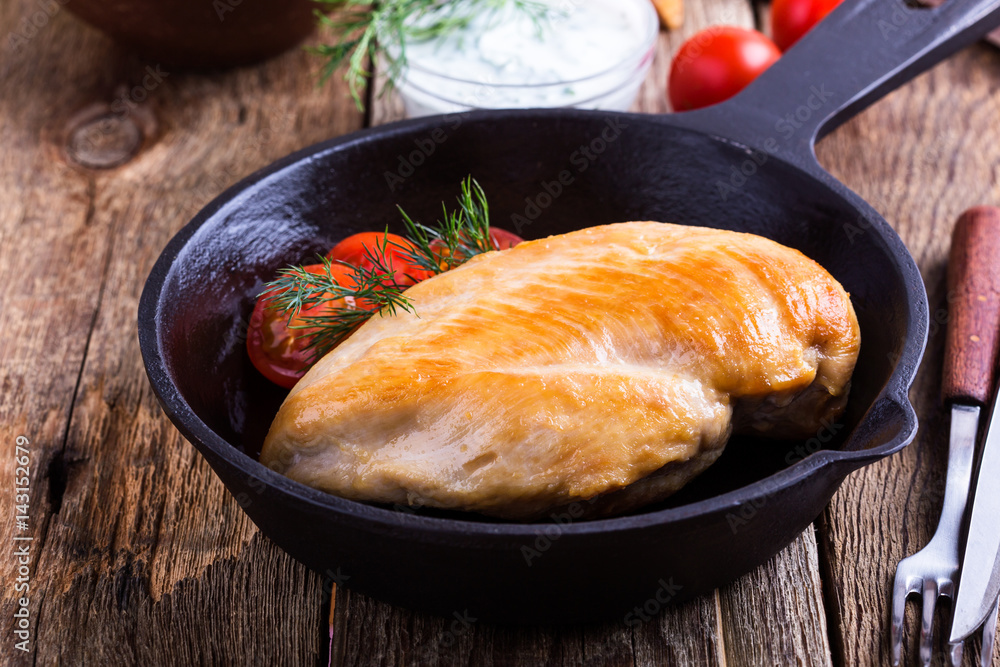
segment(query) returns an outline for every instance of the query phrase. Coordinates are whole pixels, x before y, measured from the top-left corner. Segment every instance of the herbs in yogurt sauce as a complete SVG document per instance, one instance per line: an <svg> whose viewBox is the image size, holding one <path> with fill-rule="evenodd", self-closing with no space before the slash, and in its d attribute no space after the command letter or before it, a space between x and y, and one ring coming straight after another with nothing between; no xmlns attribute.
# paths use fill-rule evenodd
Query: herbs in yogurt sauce
<svg viewBox="0 0 1000 667"><path fill-rule="evenodd" d="M525 13L539 28L551 8L535 0L369 0L318 0L336 13L332 17L318 12L321 23L332 29L337 39L336 44L313 47L313 52L327 59L321 78L326 81L344 63L349 66L344 76L358 109L365 110L361 94L371 77L370 64L383 56L388 65L388 77L390 85L398 79L407 62L407 43L440 39L466 27L477 17L509 8Z"/></svg>

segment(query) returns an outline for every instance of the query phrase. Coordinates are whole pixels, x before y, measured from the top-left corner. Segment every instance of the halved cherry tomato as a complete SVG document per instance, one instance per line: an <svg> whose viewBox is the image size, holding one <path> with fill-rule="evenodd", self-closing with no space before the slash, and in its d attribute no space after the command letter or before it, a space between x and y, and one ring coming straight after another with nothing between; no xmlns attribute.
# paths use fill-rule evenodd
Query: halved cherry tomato
<svg viewBox="0 0 1000 667"><path fill-rule="evenodd" d="M308 369L313 359L313 351L307 348L314 330L294 328L305 323L304 318L322 315L324 311L347 306L346 299L303 309L289 322L286 314L272 304L274 295L258 298L248 326L247 347L252 363L268 379L284 388L292 388ZM337 261L368 269L374 268L371 255L380 260L386 268L392 269L396 285L405 287L430 277L431 273L412 262L407 255L407 249L414 245L400 235L388 234L388 244L385 233L365 232L348 237L336 245L326 256L331 260L330 275L341 285L355 287L353 268ZM491 238L496 249L511 248L524 240L503 229L491 228ZM304 267L306 271L319 274L326 272L325 264L317 264ZM359 301L349 306L369 310L371 306Z"/></svg>
<svg viewBox="0 0 1000 667"><path fill-rule="evenodd" d="M494 247L498 250L502 250L511 248L523 242L524 239L513 233L498 227L490 227L490 234Z"/></svg>
<svg viewBox="0 0 1000 667"><path fill-rule="evenodd" d="M785 51L789 48L836 7L840 4L841 0L774 0L771 6L771 22L773 39L778 48Z"/></svg>
<svg viewBox="0 0 1000 667"><path fill-rule="evenodd" d="M313 352L307 348L311 330L291 328L286 314L272 304L273 294L258 298L248 326L247 349L251 360L256 368L271 381L285 388L292 388L305 373L313 359ZM302 309L296 317L292 319L291 325L302 324L304 317L317 316L334 308L348 306L344 300ZM352 270L348 267L331 263L330 274L340 285L353 286ZM310 273L324 274L326 270L323 263L304 267ZM365 308L365 303L356 303L350 307Z"/></svg>
<svg viewBox="0 0 1000 667"><path fill-rule="evenodd" d="M489 232L493 247L497 250L503 250L511 248L523 242L524 239L513 233L503 229L491 226ZM440 241L435 241L431 243L431 248L443 256L447 255L448 251L444 244ZM460 256L460 260L465 258Z"/></svg>
<svg viewBox="0 0 1000 667"><path fill-rule="evenodd" d="M698 32L683 44L672 62L668 83L669 98L674 111L696 109L720 102L735 95L781 57L781 52L769 38L757 31L731 26L714 26Z"/></svg>
<svg viewBox="0 0 1000 667"><path fill-rule="evenodd" d="M381 261L385 267L393 270L395 283L401 286L410 286L431 276L432 274L411 261L407 255L407 250L414 248L413 244L402 236L383 232L363 232L348 237L340 242L326 254L327 258L333 261L338 260L367 269L375 268L370 256L373 255Z"/></svg>

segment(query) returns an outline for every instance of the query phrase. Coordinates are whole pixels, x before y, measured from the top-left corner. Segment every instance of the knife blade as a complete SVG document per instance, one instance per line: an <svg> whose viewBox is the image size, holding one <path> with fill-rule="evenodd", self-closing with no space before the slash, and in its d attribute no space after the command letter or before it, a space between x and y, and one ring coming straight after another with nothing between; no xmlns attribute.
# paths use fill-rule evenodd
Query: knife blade
<svg viewBox="0 0 1000 667"><path fill-rule="evenodd" d="M946 354L956 360L962 372L956 374L957 385L952 390L975 404L987 404L987 398L991 397L978 474L971 502L971 517L961 569L950 637L950 643L960 642L983 626L994 608L1000 592L1000 483L1000 402L991 381L996 365L998 334L996 311L1000 298L1000 209L993 207L978 207L965 212L956 225L948 278L950 292L962 307L955 310L965 320L950 328ZM952 330L959 332L953 339Z"/></svg>
<svg viewBox="0 0 1000 667"><path fill-rule="evenodd" d="M1000 595L1000 482L1000 402L994 398L987 434L984 442L978 480L973 498L972 513L965 553L963 560L951 634L951 642L963 640L983 625Z"/></svg>

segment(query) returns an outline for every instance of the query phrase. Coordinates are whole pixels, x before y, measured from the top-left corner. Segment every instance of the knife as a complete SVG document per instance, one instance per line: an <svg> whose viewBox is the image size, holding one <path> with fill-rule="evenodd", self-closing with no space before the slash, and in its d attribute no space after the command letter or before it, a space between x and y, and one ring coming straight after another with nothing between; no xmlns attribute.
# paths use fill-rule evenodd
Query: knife
<svg viewBox="0 0 1000 667"><path fill-rule="evenodd" d="M946 346L946 364L951 363L961 371L952 374L950 389L946 378L945 390L971 404L984 405L989 395L993 396L973 499L971 517L955 605L950 643L960 642L980 628L991 616L1000 595L1000 403L990 382L997 359L998 337L997 311L1000 306L1000 209L993 207L977 207L964 213L956 224L948 273L949 295L955 302L952 316L959 319L949 328Z"/></svg>

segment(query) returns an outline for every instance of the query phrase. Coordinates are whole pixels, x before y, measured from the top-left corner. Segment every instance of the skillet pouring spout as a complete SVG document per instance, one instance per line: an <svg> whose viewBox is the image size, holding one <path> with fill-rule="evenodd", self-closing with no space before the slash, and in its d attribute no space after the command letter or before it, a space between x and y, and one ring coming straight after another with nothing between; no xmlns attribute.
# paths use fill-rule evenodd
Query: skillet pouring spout
<svg viewBox="0 0 1000 667"><path fill-rule="evenodd" d="M508 623L572 623L609 618L636 624L635 610L681 601L732 581L781 550L818 516L849 471L897 451L913 438L917 421L906 396L927 338L928 308L920 273L899 238L875 210L820 168L811 151L816 137L894 86L1000 23L1000 0L950 1L937 10L911 10L893 0L847 1L751 87L725 105L699 112L659 116L566 110L489 111L412 120L340 137L284 158L232 187L201 211L166 247L147 280L139 307L139 338L147 373L167 415L200 451L263 534L310 568L382 600L446 615L465 611L482 621ZM861 351L844 417L806 441L788 443L734 439L716 464L668 502L616 518L584 522L564 512L533 523L498 522L467 515L418 513L348 501L293 482L253 458L285 393L258 376L247 359L240 335L262 286L282 266L325 251L343 237L389 222L389 231L400 233L396 203L417 219L435 217L458 181L472 173L488 193L494 222L533 239L612 221L653 220L752 232L798 249L825 267L850 293L861 328ZM443 136L428 164L400 181L385 179L420 139ZM789 133L777 123L808 101L809 87L825 82L833 95ZM574 180L537 215L525 216L526 201L569 169ZM571 160L582 144L604 134L605 150L580 171ZM900 30L885 40L872 24L903 11ZM756 168L736 186L729 179L749 158ZM834 52L842 71L824 65Z"/></svg>

